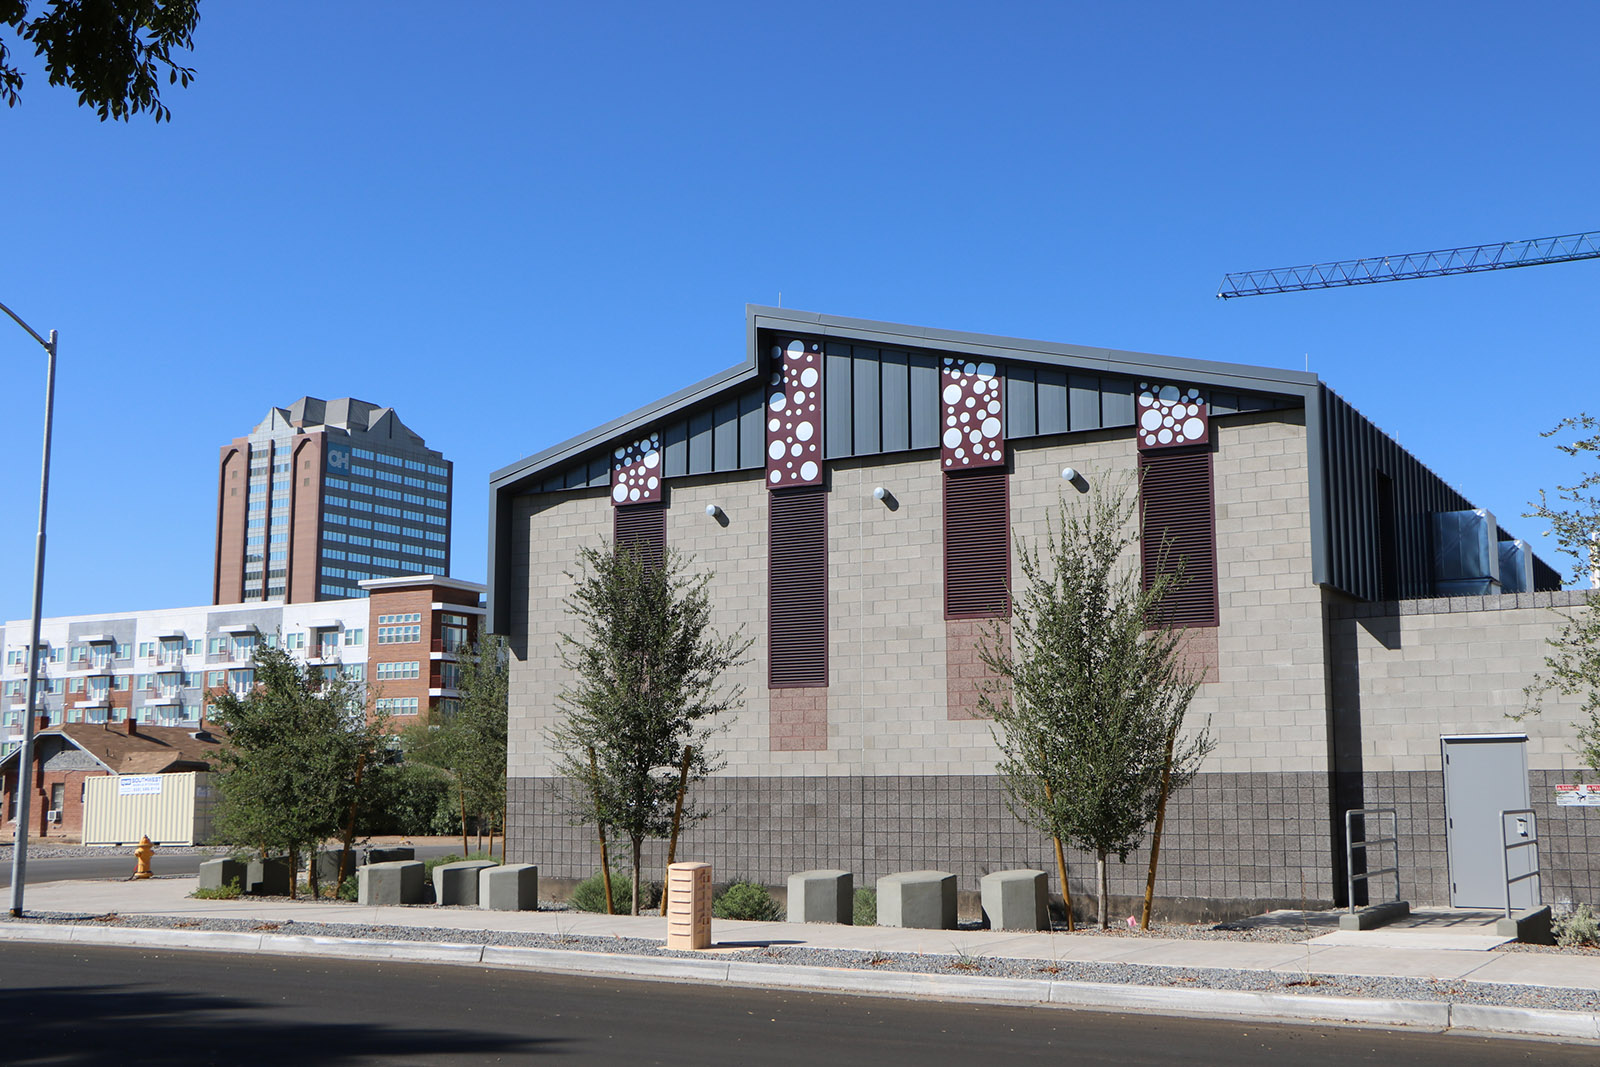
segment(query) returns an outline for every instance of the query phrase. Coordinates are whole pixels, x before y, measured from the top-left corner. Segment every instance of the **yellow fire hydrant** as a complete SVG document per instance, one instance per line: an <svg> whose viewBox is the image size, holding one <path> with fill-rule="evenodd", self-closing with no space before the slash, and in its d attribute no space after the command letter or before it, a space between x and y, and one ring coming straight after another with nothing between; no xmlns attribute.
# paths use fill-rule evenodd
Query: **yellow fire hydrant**
<svg viewBox="0 0 1600 1067"><path fill-rule="evenodd" d="M150 862L154 854L155 847L147 835L141 837L140 843L135 851L137 865L134 877L138 879L147 879L151 877Z"/></svg>

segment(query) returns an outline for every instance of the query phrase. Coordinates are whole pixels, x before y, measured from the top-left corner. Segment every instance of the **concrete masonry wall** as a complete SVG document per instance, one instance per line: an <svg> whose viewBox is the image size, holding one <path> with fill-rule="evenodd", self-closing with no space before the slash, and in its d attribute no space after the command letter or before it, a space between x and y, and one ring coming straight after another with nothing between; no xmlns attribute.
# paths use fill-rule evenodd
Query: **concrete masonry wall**
<svg viewBox="0 0 1600 1067"><path fill-rule="evenodd" d="M748 699L722 740L729 766L706 790L707 804L722 813L692 830L697 855L774 882L800 866L859 865L862 878L912 866L941 866L974 880L988 869L1049 862L1047 844L1009 815L993 771L994 750L987 723L949 716L942 592L941 474L932 454L832 464L829 498L830 670L826 751L775 751L765 689L766 496L760 477L727 475L674 480L667 515L667 540L715 571L716 625L755 637L749 665L738 675ZM1199 781L1172 806L1160 892L1170 895L1268 900L1329 899L1331 887L1322 593L1311 584L1305 433L1297 412L1218 419L1213 428L1221 625L1201 643L1215 643L1214 666L1193 710L1197 721L1208 718L1219 743ZM569 626L561 605L579 546L611 535L611 504L601 490L520 499L513 556L526 602L515 606L514 650L510 752L512 849L557 876L586 874L595 862L588 830L569 826L545 737L563 677L554 635ZM1011 520L1016 536L1038 540L1056 502L1081 500L1059 474L1069 464L1098 484L1133 480L1137 460L1130 432L1108 431L1039 441L1012 447ZM1114 893L1134 893L1142 885L1142 859L1113 867ZM1082 856L1072 859L1074 883L1093 868ZM893 510L871 497L880 484L895 497ZM704 514L710 502L724 510L726 528Z"/></svg>

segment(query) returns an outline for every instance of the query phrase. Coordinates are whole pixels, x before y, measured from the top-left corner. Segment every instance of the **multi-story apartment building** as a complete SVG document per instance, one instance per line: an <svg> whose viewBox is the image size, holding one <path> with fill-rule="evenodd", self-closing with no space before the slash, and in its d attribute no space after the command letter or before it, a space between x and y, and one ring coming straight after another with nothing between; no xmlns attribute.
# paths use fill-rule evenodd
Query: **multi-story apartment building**
<svg viewBox="0 0 1600 1067"><path fill-rule="evenodd" d="M325 671L339 670L366 684L372 710L388 713L400 727L433 709L448 713L456 696L456 655L477 639L484 585L425 574L361 580L358 597L311 603L243 603L50 618L41 623L39 691L35 710L52 724L137 722L160 726L198 725L214 693L227 690L244 695L255 685L253 652L263 645L279 645ZM29 621L21 619L0 629L4 659L0 666L0 755L9 753L20 739L26 712Z"/></svg>
<svg viewBox="0 0 1600 1067"><path fill-rule="evenodd" d="M449 575L452 464L400 421L394 410L351 398L326 401L307 396L286 407L273 408L254 430L220 449L217 524L213 604L324 601L362 597L362 580L421 573Z"/></svg>

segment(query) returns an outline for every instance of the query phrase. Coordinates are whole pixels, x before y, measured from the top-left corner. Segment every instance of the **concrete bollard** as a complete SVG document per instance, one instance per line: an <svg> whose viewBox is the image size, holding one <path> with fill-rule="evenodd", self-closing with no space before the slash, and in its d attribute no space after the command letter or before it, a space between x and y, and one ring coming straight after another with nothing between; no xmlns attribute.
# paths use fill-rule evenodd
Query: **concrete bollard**
<svg viewBox="0 0 1600 1067"><path fill-rule="evenodd" d="M853 876L851 872L842 870L811 870L790 875L787 881L787 921L791 923L829 923L852 924L854 907Z"/></svg>
<svg viewBox="0 0 1600 1067"><path fill-rule="evenodd" d="M392 847L373 847L369 849L366 862L371 864L415 860L415 848L408 846L394 846Z"/></svg>
<svg viewBox="0 0 1600 1067"><path fill-rule="evenodd" d="M244 862L226 858L219 858L203 862L199 869L197 888L207 890L220 890L237 880L242 892L247 882L249 865Z"/></svg>
<svg viewBox="0 0 1600 1067"><path fill-rule="evenodd" d="M980 895L983 914L993 930L1050 930L1046 873L1032 869L1016 869L989 873L980 880Z"/></svg>
<svg viewBox="0 0 1600 1067"><path fill-rule="evenodd" d="M926 870L892 874L879 879L877 883L877 913L879 926L927 929L956 929L956 876L947 872Z"/></svg>
<svg viewBox="0 0 1600 1067"><path fill-rule="evenodd" d="M366 865L358 869L358 902L363 905L378 906L419 904L423 902L425 864L419 861L409 860Z"/></svg>
<svg viewBox="0 0 1600 1067"><path fill-rule="evenodd" d="M244 886L245 892L252 895L288 896L296 874L286 856L273 856L265 859L257 858L249 861Z"/></svg>
<svg viewBox="0 0 1600 1067"><path fill-rule="evenodd" d="M534 911L538 909L538 866L529 864L489 866L478 873L477 906L483 910Z"/></svg>
<svg viewBox="0 0 1600 1067"><path fill-rule="evenodd" d="M479 873L484 870L498 865L491 861L468 860L436 865L432 871L432 881L435 891L435 902L440 905L478 906Z"/></svg>

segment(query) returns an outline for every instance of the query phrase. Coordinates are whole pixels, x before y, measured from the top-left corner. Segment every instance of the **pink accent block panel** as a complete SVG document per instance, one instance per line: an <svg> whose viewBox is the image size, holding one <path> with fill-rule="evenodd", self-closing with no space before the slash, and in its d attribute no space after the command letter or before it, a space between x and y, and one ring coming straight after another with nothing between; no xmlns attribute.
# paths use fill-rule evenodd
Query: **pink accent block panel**
<svg viewBox="0 0 1600 1067"><path fill-rule="evenodd" d="M950 722L984 718L979 701L984 686L992 685L996 677L983 662L981 648L994 642L996 619L952 619L946 621L946 664L947 718ZM1008 654L1010 650L1010 628L1002 621L1000 637L1002 651Z"/></svg>
<svg viewBox="0 0 1600 1067"><path fill-rule="evenodd" d="M828 744L828 720L827 687L772 689L768 691L769 709L770 751L826 751Z"/></svg>

